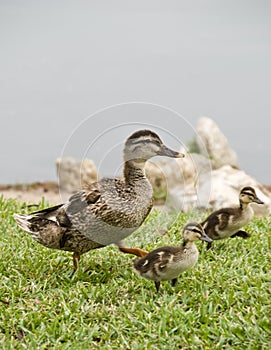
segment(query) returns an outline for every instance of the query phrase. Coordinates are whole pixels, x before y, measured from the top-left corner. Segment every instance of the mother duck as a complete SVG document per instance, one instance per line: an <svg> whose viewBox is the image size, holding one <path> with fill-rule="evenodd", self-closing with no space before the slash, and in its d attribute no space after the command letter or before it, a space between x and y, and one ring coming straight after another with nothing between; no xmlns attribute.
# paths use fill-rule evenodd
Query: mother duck
<svg viewBox="0 0 271 350"><path fill-rule="evenodd" d="M143 257L148 253L138 248L130 248L123 246L122 240L140 227L151 210L153 203L153 191L150 183L146 177L144 168L147 160L155 156L165 156L175 158L183 158L183 154L174 151L165 146L157 134L149 130L139 130L131 135L126 141L124 147L123 178L104 178L97 182L90 184L70 197L67 203L62 204L35 212L29 215L13 214L20 227L31 235L34 239L45 247L73 252L74 273L77 269L80 256L90 250L103 247L112 244L116 244L122 252Z"/></svg>

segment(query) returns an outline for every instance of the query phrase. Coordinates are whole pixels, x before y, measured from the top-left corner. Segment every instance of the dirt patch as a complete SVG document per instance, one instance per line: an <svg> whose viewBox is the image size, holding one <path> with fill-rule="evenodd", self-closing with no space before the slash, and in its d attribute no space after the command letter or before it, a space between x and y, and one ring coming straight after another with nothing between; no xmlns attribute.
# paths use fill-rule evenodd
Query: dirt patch
<svg viewBox="0 0 271 350"><path fill-rule="evenodd" d="M68 198L73 194L69 193L60 193L59 188L57 182L33 182L35 183L25 184L0 185L0 197L2 194L4 198L14 198L22 202L25 202L29 204L37 204L44 200L52 205L62 203L68 200ZM156 199L154 203L156 206L160 206L164 204L164 200L160 199ZM265 188L271 192L271 185L264 185Z"/></svg>
<svg viewBox="0 0 271 350"><path fill-rule="evenodd" d="M21 202L25 202L29 204L37 204L43 200L47 201L51 204L55 204L62 203L65 197L65 199L70 195L66 194L60 194L57 182L34 182L36 183L26 184L2 185L0 185L0 195L2 195L6 198L15 198Z"/></svg>

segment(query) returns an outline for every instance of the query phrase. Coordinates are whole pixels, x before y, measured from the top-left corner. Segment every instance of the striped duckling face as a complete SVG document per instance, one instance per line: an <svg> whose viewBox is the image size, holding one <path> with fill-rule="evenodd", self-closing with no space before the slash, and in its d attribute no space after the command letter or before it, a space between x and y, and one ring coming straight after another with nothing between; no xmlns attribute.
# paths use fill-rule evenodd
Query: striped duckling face
<svg viewBox="0 0 271 350"><path fill-rule="evenodd" d="M155 156L165 156L175 158L183 158L184 154L174 151L164 145L162 141L159 136L155 133L149 130L139 130L131 135L127 140L125 144L124 151L124 161L131 161L144 162L149 159Z"/></svg>
<svg viewBox="0 0 271 350"><path fill-rule="evenodd" d="M240 203L247 204L254 202L258 204L264 204L264 202L260 200L257 196L255 191L253 187L248 186L243 188L242 189L239 196Z"/></svg>
<svg viewBox="0 0 271 350"><path fill-rule="evenodd" d="M205 241L211 243L213 240L209 237L208 237L204 231L203 227L200 224L196 223L190 223L186 225L183 231L183 238L185 243L189 242L193 242L197 240L200 240Z"/></svg>

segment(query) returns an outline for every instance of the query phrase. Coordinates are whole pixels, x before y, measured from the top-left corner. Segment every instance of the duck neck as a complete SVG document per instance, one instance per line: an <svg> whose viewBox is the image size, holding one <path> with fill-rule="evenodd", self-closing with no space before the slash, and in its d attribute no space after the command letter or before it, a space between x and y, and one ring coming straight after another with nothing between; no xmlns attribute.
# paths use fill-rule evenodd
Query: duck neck
<svg viewBox="0 0 271 350"><path fill-rule="evenodd" d="M249 203L245 203L241 201L240 202L240 207L239 205L240 210L246 210L248 207Z"/></svg>
<svg viewBox="0 0 271 350"><path fill-rule="evenodd" d="M123 174L125 182L129 184L133 184L138 181L147 180L145 174L144 165L145 167L145 161L141 161L129 160L124 163Z"/></svg>
<svg viewBox="0 0 271 350"><path fill-rule="evenodd" d="M195 246L194 241L190 241L188 240L183 242L183 247L187 248L191 248Z"/></svg>

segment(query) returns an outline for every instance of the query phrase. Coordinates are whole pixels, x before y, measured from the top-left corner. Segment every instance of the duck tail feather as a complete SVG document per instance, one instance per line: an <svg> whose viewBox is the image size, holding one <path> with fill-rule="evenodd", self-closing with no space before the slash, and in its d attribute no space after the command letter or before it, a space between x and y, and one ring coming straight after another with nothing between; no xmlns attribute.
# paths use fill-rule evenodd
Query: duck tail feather
<svg viewBox="0 0 271 350"><path fill-rule="evenodd" d="M15 214L13 215L19 227L25 231L31 234L35 233L29 228L31 227L31 223L30 220L34 217L31 215Z"/></svg>

